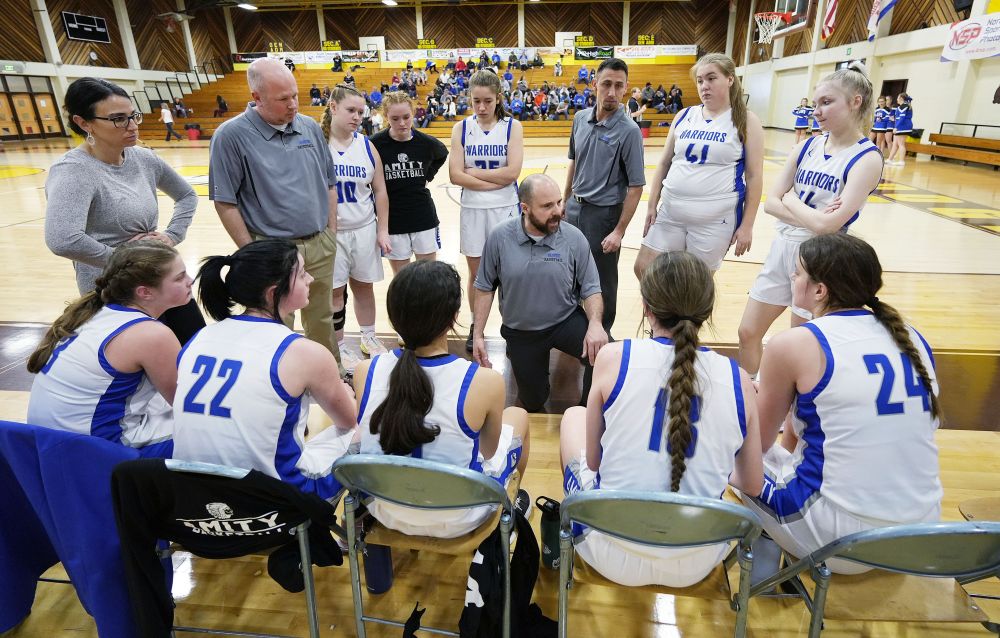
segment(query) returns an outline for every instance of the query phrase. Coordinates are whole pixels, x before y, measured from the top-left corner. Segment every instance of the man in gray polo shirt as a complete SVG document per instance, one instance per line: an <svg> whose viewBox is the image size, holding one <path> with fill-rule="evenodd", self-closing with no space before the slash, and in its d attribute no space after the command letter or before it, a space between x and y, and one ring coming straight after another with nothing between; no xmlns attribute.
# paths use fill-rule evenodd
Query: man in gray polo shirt
<svg viewBox="0 0 1000 638"><path fill-rule="evenodd" d="M306 337L325 345L340 360L337 342L333 335L331 294L334 258L336 251L336 182L335 165L320 126L311 118L298 114L297 85L292 73L277 59L256 59L248 68L247 77L254 102L244 113L223 123L211 137L209 181L210 197L228 234L239 247L260 238L281 238L294 241L303 257L306 271L315 279L310 287L309 305L300 312Z"/></svg>
<svg viewBox="0 0 1000 638"><path fill-rule="evenodd" d="M568 155L570 161L564 195L566 220L581 230L589 242L599 274L604 306L602 322L609 334L616 316L618 278L618 263L622 238L639 202L645 182L642 132L621 105L628 83L628 66L621 60L611 57L600 64L595 78L596 106L576 112L574 117Z"/></svg>
<svg viewBox="0 0 1000 638"><path fill-rule="evenodd" d="M492 305L495 289L500 288L501 335L506 339L507 352L518 387L518 398L526 411L535 412L542 410L549 395L549 354L554 348L579 359L585 367L581 403L585 404L589 393L593 363L600 348L608 342L608 336L601 323L603 309L598 274L585 237L576 227L561 224L562 200L558 185L547 175L533 174L522 181L518 191L522 214L495 227L487 239L475 281L473 358L480 365L491 367L486 349L483 332Z"/></svg>

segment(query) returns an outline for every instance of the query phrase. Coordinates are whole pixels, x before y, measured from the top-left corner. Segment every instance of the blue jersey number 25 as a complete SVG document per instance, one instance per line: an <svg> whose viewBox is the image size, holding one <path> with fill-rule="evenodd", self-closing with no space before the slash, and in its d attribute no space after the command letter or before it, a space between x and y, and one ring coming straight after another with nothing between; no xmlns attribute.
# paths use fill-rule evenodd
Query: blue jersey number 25
<svg viewBox="0 0 1000 638"><path fill-rule="evenodd" d="M882 380L876 400L876 410L878 415L888 415L901 414L905 411L903 401L890 401L897 374L888 355L880 354L867 354L862 357L869 374L882 374ZM907 397L921 397L924 412L930 412L930 402L928 392L921 380L914 370L911 361L906 354L900 353L903 382L905 392Z"/></svg>
<svg viewBox="0 0 1000 638"><path fill-rule="evenodd" d="M212 416L227 418L231 416L230 408L223 406L223 401L232 388L236 381L242 366L240 361L225 359L219 365L216 373L217 358L199 354L193 365L192 372L199 375L193 384L183 402L183 411L198 414L206 414L206 405L195 400L213 375L225 380L208 405L208 414Z"/></svg>

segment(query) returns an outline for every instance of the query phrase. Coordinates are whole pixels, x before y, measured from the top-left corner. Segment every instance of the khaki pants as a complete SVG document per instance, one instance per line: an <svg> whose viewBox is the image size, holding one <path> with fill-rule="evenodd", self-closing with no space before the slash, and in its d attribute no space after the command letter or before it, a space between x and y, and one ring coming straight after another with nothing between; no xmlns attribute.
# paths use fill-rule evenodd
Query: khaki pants
<svg viewBox="0 0 1000 638"><path fill-rule="evenodd" d="M324 346L332 352L336 359L342 378L346 373L341 363L339 349L333 327L332 295L333 272L337 246L336 237L327 228L313 237L305 240L293 240L303 258L305 270L314 278L309 290L309 304L299 312L306 337ZM292 329L294 324L294 316L289 315L284 322ZM254 240L263 239L267 237L251 234Z"/></svg>

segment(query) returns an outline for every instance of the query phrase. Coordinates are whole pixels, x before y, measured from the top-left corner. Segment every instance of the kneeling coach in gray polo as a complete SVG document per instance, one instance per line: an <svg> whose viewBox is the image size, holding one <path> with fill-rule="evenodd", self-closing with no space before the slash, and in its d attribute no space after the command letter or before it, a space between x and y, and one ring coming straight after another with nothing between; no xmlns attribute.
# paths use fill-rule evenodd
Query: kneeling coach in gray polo
<svg viewBox="0 0 1000 638"><path fill-rule="evenodd" d="M598 273L588 242L580 230L562 222L562 200L559 186L547 175L535 174L527 177L518 188L522 215L500 223L488 236L475 281L473 358L480 365L490 367L483 334L496 289L500 289L501 334L507 343L507 353L518 387L518 400L529 413L541 411L549 395L549 355L553 348L579 359L585 368L580 405L585 404L591 381L593 363L600 348L609 341L602 323L603 305Z"/></svg>

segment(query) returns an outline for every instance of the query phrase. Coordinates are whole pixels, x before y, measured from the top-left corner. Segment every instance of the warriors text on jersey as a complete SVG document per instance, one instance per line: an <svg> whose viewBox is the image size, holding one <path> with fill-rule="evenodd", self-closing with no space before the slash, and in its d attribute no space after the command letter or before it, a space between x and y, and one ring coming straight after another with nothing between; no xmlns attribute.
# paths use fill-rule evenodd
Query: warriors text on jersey
<svg viewBox="0 0 1000 638"><path fill-rule="evenodd" d="M506 118L495 123L489 131L483 131L474 115L463 120L461 137L464 156L464 164L466 168L496 169L507 166L508 146L513 124L513 118ZM462 189L461 206L467 208L496 208L518 204L517 185L515 181L509 185L492 191L477 191L469 189Z"/></svg>
<svg viewBox="0 0 1000 638"><path fill-rule="evenodd" d="M337 231L356 230L376 221L371 183L374 177L374 158L368 138L355 132L350 146L344 151L338 151L331 143L330 147L336 170L336 185L338 198L337 209Z"/></svg>

